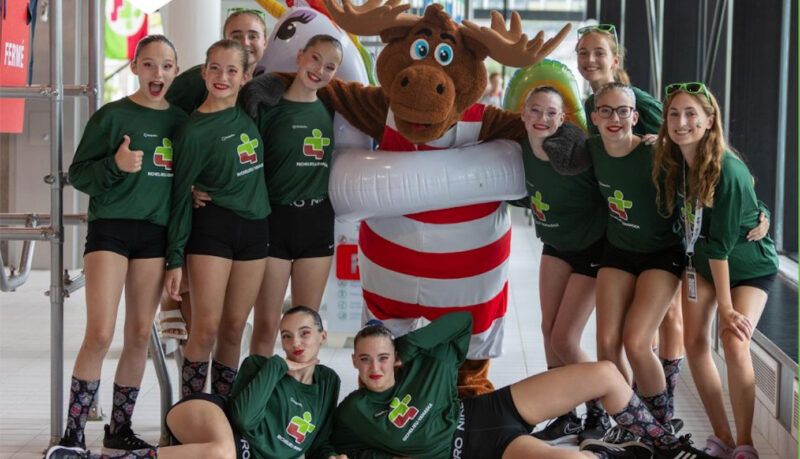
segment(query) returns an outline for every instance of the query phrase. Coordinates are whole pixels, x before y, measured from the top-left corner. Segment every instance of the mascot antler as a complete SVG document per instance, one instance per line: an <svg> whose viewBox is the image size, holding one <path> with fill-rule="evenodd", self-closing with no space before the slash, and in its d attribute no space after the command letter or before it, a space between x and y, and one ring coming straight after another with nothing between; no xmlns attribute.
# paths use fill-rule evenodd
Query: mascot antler
<svg viewBox="0 0 800 459"><path fill-rule="evenodd" d="M562 28L557 35L546 42L542 39L545 34L541 31L530 41L526 34L522 33L521 19L517 12L512 12L510 28L506 29L503 17L496 11L491 11L491 27L483 27L467 20L463 21L462 33L484 44L488 49L491 57L502 64L520 68L535 64L551 53L562 41L571 28L569 23Z"/></svg>
<svg viewBox="0 0 800 459"><path fill-rule="evenodd" d="M341 0L341 4L336 0L323 0L334 21L338 25L344 30L355 35L366 36L380 35L382 31L395 27L409 27L416 23L421 18L403 12L411 8L411 4L400 4L402 0L389 0L382 6L383 0L369 0L360 6L355 6L348 0Z"/></svg>

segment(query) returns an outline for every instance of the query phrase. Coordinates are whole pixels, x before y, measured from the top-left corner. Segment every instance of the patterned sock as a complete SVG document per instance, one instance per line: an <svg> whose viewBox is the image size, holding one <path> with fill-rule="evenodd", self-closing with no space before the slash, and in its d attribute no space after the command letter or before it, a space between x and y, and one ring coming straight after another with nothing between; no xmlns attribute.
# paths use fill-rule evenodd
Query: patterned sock
<svg viewBox="0 0 800 459"><path fill-rule="evenodd" d="M111 418L109 423L111 433L117 433L121 427L127 426L131 426L131 419L133 411L139 391L139 387L134 387L120 386L114 382L113 393L113 404Z"/></svg>
<svg viewBox="0 0 800 459"><path fill-rule="evenodd" d="M666 425L668 421L666 418L669 396L667 389L657 394L650 396L644 396L640 397L648 410L660 423Z"/></svg>
<svg viewBox="0 0 800 459"><path fill-rule="evenodd" d="M633 394L627 406L620 412L612 415L616 422L637 436L641 438L643 442L654 446L658 448L671 449L679 440L667 430L651 413L646 407L643 401L635 394Z"/></svg>
<svg viewBox="0 0 800 459"><path fill-rule="evenodd" d="M586 409L587 413L590 411L595 410L600 411L604 411L604 407L603 409L600 399L593 399L585 402Z"/></svg>
<svg viewBox="0 0 800 459"><path fill-rule="evenodd" d="M91 459L149 459L158 457L158 445L152 448L130 451L114 454L90 454Z"/></svg>
<svg viewBox="0 0 800 459"><path fill-rule="evenodd" d="M85 445L84 431L89 412L99 386L100 380L84 381L72 376L71 383L70 396L67 420L67 425L65 430L64 437L72 440L81 445Z"/></svg>
<svg viewBox="0 0 800 459"><path fill-rule="evenodd" d="M191 362L185 357L182 367L182 398L193 393L202 392L205 386L209 365L208 361Z"/></svg>
<svg viewBox="0 0 800 459"><path fill-rule="evenodd" d="M214 360L212 361L211 376L211 393L217 395L226 396L230 394L233 384L238 372L236 368L229 367L218 361Z"/></svg>
<svg viewBox="0 0 800 459"><path fill-rule="evenodd" d="M678 382L678 378L680 371L680 366L683 360L683 356L676 359L661 359L661 361L666 379L668 394L673 395Z"/></svg>

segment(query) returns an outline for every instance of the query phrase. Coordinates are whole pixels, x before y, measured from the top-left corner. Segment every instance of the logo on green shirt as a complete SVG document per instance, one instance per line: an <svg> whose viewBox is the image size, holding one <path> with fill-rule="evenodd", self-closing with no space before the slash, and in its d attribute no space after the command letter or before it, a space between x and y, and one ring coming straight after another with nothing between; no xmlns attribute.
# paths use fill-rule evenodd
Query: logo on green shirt
<svg viewBox="0 0 800 459"><path fill-rule="evenodd" d="M531 208L534 213L539 221L546 221L546 217L544 212L550 209L550 205L542 201L542 197L540 192L537 190L533 197L531 197Z"/></svg>
<svg viewBox="0 0 800 459"><path fill-rule="evenodd" d="M247 134L242 133L240 136L242 143L237 146L237 152L241 164L256 163L257 161L257 156L255 150L259 145L258 139L253 139L251 140Z"/></svg>
<svg viewBox="0 0 800 459"><path fill-rule="evenodd" d="M316 426L311 423L312 417L310 412L307 411L303 413L302 419L300 416L294 416L290 421L285 431L294 439L296 443L303 443L307 435L314 431Z"/></svg>
<svg viewBox="0 0 800 459"><path fill-rule="evenodd" d="M330 145L330 138L324 137L322 135L322 131L318 129L312 129L312 137L305 137L303 144L303 155L313 157L317 160L321 160L324 155L323 147Z"/></svg>
<svg viewBox="0 0 800 459"><path fill-rule="evenodd" d="M620 219L627 221L628 219L628 215L625 209L630 209L633 205L632 201L625 200L622 191L615 189L613 197L608 197L609 206L610 210L616 214Z"/></svg>
<svg viewBox="0 0 800 459"><path fill-rule="evenodd" d="M408 421L415 418L419 411L416 407L407 405L411 402L411 395L409 393L403 397L402 401L395 396L390 403L391 410L388 415L389 419L396 427L401 428L405 426Z"/></svg>
<svg viewBox="0 0 800 459"><path fill-rule="evenodd" d="M172 158L173 152L171 140L167 138L162 138L162 145L155 148L154 152L153 161L155 165L159 167L163 167L167 170L172 170Z"/></svg>

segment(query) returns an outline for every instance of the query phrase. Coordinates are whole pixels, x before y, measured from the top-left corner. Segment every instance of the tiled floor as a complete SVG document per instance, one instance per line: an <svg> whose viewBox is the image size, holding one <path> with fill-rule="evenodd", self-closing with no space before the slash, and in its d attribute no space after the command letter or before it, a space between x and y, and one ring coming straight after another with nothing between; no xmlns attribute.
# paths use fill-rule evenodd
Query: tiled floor
<svg viewBox="0 0 800 459"><path fill-rule="evenodd" d="M49 286L48 272L34 272L28 282L15 293L0 293L0 458L40 458L50 439L49 300L42 294ZM511 264L510 294L504 356L494 361L491 368L491 379L498 385L504 385L544 370L546 366L541 346L540 319L537 296L538 260L541 248L520 209L513 209L514 228ZM159 436L159 390L152 366L148 366L134 416L134 426L145 440L155 442ZM687 368L683 368L677 394L677 414L687 422L685 430L701 443L711 432ZM68 397L67 388L74 359L81 340L85 318L82 289L65 302L65 381L65 404ZM337 370L342 378L342 396L356 387L356 376L350 361L351 350L343 347L346 335L334 335L319 356L323 363ZM100 390L104 409L109 412L112 378L121 348L122 317L119 317L116 337L103 368L103 379ZM92 449L99 450L103 422L89 422L87 430L87 442ZM763 459L779 459L774 449L756 432L755 441ZM582 345L594 355L594 322L592 318L584 336ZM170 358L168 367L173 381L177 381L177 367Z"/></svg>

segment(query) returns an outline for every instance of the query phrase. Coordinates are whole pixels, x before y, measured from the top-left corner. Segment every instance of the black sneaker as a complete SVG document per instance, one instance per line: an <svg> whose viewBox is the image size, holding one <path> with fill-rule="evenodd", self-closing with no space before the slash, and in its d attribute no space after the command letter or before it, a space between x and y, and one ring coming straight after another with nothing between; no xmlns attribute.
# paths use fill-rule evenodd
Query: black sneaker
<svg viewBox="0 0 800 459"><path fill-rule="evenodd" d="M624 445L617 445L603 442L599 440L588 439L581 444L580 450L590 452L602 459L622 458L635 459L652 459L652 452L651 448L644 444L639 442L630 442Z"/></svg>
<svg viewBox="0 0 800 459"><path fill-rule="evenodd" d="M582 426L580 418L572 411L560 416L550 421L545 428L532 434L534 437L553 445L570 443L571 444L577 444L578 433L582 430Z"/></svg>
<svg viewBox="0 0 800 459"><path fill-rule="evenodd" d="M582 430L578 435L578 442L580 443L588 439L601 439L611 427L609 416L604 410L598 409L591 409L587 411Z"/></svg>
<svg viewBox="0 0 800 459"><path fill-rule="evenodd" d="M614 444L623 444L623 443L639 441L639 438L627 429L620 425L616 425L610 428L602 439L603 442Z"/></svg>
<svg viewBox="0 0 800 459"><path fill-rule="evenodd" d="M57 445L50 448L46 453L44 459L90 459L90 453L79 447L69 447Z"/></svg>
<svg viewBox="0 0 800 459"><path fill-rule="evenodd" d="M708 454L701 450L697 449L692 446L691 433L683 436L679 437L679 441L668 449L666 448L655 448L654 451L653 459L716 459L715 457Z"/></svg>
<svg viewBox="0 0 800 459"><path fill-rule="evenodd" d="M68 432L60 439L58 446L62 446L68 448L78 448L85 451L86 447L85 442L78 441L76 437Z"/></svg>
<svg viewBox="0 0 800 459"><path fill-rule="evenodd" d="M104 427L105 433L103 440L103 447L104 453L110 453L149 449L153 449L154 446L144 441L135 434L129 426L123 426L115 433L110 433L110 427L107 423Z"/></svg>

